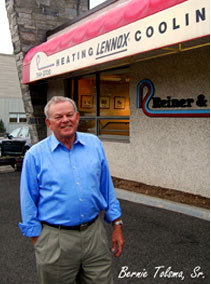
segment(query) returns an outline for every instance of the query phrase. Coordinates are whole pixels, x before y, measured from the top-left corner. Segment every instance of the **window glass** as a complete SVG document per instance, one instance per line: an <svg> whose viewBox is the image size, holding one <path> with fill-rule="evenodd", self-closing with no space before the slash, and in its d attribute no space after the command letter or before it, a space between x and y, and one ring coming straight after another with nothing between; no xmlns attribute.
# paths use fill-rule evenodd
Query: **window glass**
<svg viewBox="0 0 211 284"><path fill-rule="evenodd" d="M100 135L118 135L129 136L129 120L113 120L111 119L107 120L103 119L105 120L100 120Z"/></svg>
<svg viewBox="0 0 211 284"><path fill-rule="evenodd" d="M18 123L18 114L12 113L10 113L9 116L9 122L12 123Z"/></svg>
<svg viewBox="0 0 211 284"><path fill-rule="evenodd" d="M78 127L78 131L82 132L93 133L91 134L96 134L96 122L95 120L85 119L80 119L79 125Z"/></svg>
<svg viewBox="0 0 211 284"><path fill-rule="evenodd" d="M115 137L119 136L123 138L129 135L129 118L130 114L129 91L129 78L128 69L120 69L118 70L112 70L108 72L104 72L100 74L100 116L107 117L110 119L101 119L99 125L99 134L103 137ZM121 119L122 116L125 119Z"/></svg>
<svg viewBox="0 0 211 284"><path fill-rule="evenodd" d="M81 116L94 116L96 113L96 77L94 74L93 76L87 77L82 78L78 80L78 108Z"/></svg>
<svg viewBox="0 0 211 284"><path fill-rule="evenodd" d="M68 81L69 96L71 96L77 103L78 109L80 113L80 120L78 128L78 131L92 133L104 138L125 140L128 141L129 133L130 104L129 99L129 87L130 79L128 69L111 70L110 71L97 73L93 75L85 76L72 80Z"/></svg>
<svg viewBox="0 0 211 284"><path fill-rule="evenodd" d="M26 115L24 114L19 114L19 123L26 123Z"/></svg>
<svg viewBox="0 0 211 284"><path fill-rule="evenodd" d="M12 123L26 123L26 117L25 113L9 113L9 122Z"/></svg>
<svg viewBox="0 0 211 284"><path fill-rule="evenodd" d="M122 70L111 71L102 73L101 72L100 79L100 115L103 116L129 116L130 114L129 95L129 76L126 69Z"/></svg>

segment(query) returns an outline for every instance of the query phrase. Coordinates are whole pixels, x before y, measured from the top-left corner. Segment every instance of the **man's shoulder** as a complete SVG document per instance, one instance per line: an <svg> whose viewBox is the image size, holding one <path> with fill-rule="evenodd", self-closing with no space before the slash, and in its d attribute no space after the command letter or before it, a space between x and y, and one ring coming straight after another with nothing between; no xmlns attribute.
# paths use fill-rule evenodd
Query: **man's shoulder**
<svg viewBox="0 0 211 284"><path fill-rule="evenodd" d="M32 146L27 152L28 154L28 152L32 154L35 154L40 152L40 150L48 146L49 140L50 140L50 136L48 137L47 137L41 140Z"/></svg>
<svg viewBox="0 0 211 284"><path fill-rule="evenodd" d="M89 151L86 153L93 154L97 154L98 152L98 156L102 158L105 154L104 155L104 150L103 145L101 141L96 135L88 133L85 133L77 132L78 136L78 140L80 144L84 146L84 150Z"/></svg>
<svg viewBox="0 0 211 284"><path fill-rule="evenodd" d="M96 135L88 133L77 132L79 141L85 144L91 144L89 143L99 144L97 145L101 144L101 141L100 140Z"/></svg>

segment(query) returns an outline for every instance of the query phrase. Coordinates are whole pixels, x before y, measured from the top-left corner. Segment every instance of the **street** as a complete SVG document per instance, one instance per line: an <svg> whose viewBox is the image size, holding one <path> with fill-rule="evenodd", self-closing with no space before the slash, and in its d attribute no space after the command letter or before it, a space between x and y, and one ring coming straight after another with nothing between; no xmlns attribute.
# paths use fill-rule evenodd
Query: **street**
<svg viewBox="0 0 211 284"><path fill-rule="evenodd" d="M113 260L114 280L114 284L134 284L138 283L149 284L172 284L176 283L195 284L206 284L210 283L209 269L209 231L209 222L185 215L139 204L126 201L120 200L123 214L125 245L124 251L121 257ZM19 190L20 172L14 172L8 173L0 172L0 240L1 244L0 263L0 284L38 284L36 274L35 261L32 243L30 239L23 237L19 229L18 224L20 220L19 195ZM112 229L110 225L106 225L107 232L111 244L111 235Z"/></svg>

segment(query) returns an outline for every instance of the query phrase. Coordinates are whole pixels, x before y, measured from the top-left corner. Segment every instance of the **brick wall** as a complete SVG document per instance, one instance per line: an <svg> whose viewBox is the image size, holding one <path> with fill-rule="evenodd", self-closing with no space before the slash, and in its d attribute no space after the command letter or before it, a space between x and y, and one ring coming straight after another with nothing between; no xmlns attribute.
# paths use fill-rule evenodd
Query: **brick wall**
<svg viewBox="0 0 211 284"><path fill-rule="evenodd" d="M86 11L88 8L88 0L12 0L5 0L6 9L9 21L11 36L14 48L14 53L16 61L21 88L23 101L32 138L32 142L35 143L47 135L45 126L43 110L47 96L46 92L47 87L45 82L38 86L32 85L30 86L21 84L22 72L22 65L23 59L28 50L37 45L38 45L46 40L46 32L55 28L65 23Z"/></svg>

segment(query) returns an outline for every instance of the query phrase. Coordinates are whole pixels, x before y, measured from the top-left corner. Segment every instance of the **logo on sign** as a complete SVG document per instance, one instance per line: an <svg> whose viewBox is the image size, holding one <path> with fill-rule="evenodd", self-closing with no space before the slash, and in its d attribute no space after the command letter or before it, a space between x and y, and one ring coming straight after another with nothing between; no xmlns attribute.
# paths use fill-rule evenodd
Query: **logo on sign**
<svg viewBox="0 0 211 284"><path fill-rule="evenodd" d="M155 89L152 81L148 79L144 79L139 82L137 88L137 108L142 108L146 116L153 117L210 117L210 109L207 109L207 102L206 97L202 94L198 95L196 99L190 98L183 98L179 99L168 96L164 99L159 97L155 97ZM146 95L144 95L144 89L148 90L147 91Z"/></svg>

